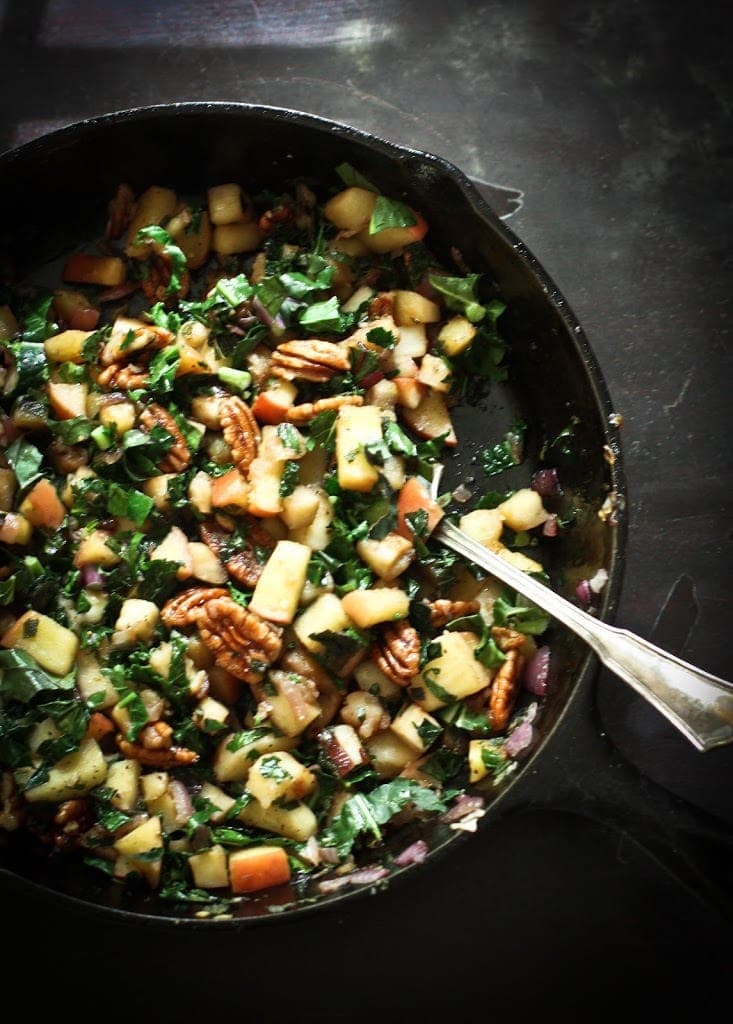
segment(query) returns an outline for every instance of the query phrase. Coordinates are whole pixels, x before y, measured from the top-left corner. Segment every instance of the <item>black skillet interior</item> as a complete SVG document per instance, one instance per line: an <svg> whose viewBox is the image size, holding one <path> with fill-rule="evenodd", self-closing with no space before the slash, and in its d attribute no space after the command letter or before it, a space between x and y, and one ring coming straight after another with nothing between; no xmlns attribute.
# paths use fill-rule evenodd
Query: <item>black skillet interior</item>
<svg viewBox="0 0 733 1024"><path fill-rule="evenodd" d="M249 191L286 188L294 176L312 180L321 199L341 186L334 169L346 160L388 194L401 197L424 214L430 226L427 242L450 265L449 247L457 246L471 271L481 273L484 295L499 294L507 304L501 328L510 345L510 379L476 403L454 410L461 447L447 461L443 489L474 480L476 491L526 486L534 468L557 465L565 491L561 513L575 512L575 524L565 537L555 541L546 559L555 585L570 596L577 581L605 567L610 574L597 611L606 619L613 611L619 594L625 526L624 485L617 431L604 381L581 329L562 296L534 257L491 211L461 172L445 161L303 113L238 104L179 104L117 113L68 127L5 155L0 161L0 192L6 203L2 218L2 260L18 280L38 273L48 262L99 236L106 218L106 204L120 181L128 181L137 192L152 184L170 185L182 192L201 193L208 185L236 179ZM197 908L165 903L144 893L132 894L71 862L38 854L21 839L0 847L0 866L23 879L91 905L158 918L195 919ZM541 769L541 760L560 719L572 712L573 697L589 683L596 666L585 645L562 629L551 638L557 667L554 689L545 700L538 723L539 740L518 775ZM290 915L345 898L343 894L322 897L309 888L265 893L234 907L234 922L264 920L274 908ZM500 439L519 417L528 424L526 461L497 480L488 480L476 462L477 450ZM389 845L393 853L419 836L427 841L431 857L442 855L465 836L433 821L395 835ZM487 820L501 812L506 792L487 793ZM611 491L615 496L615 525L603 521L597 513Z"/></svg>

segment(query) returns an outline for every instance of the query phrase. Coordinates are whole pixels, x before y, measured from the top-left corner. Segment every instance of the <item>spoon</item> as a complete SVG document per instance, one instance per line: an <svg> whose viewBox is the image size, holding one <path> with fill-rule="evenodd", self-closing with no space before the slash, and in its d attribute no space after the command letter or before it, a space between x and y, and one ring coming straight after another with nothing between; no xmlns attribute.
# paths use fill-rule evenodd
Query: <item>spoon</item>
<svg viewBox="0 0 733 1024"><path fill-rule="evenodd" d="M733 742L733 684L693 666L627 630L609 625L583 610L474 540L453 524L443 518L432 534L435 539L482 568L533 602L584 639L603 663L647 700L682 733L699 750L704 752Z"/></svg>

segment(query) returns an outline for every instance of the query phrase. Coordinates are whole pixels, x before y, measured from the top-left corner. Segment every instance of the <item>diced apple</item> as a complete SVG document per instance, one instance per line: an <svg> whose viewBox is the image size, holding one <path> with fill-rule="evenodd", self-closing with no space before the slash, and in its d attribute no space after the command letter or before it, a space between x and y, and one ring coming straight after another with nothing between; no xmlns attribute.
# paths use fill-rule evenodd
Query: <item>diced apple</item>
<svg viewBox="0 0 733 1024"><path fill-rule="evenodd" d="M544 568L542 564L524 554L523 552L516 550L511 550L501 545L497 545L495 549L496 554L515 567L524 572L531 573L538 573L542 572Z"/></svg>
<svg viewBox="0 0 733 1024"><path fill-rule="evenodd" d="M415 365L412 377L409 375L403 375L393 378L392 382L397 390L397 404L407 409L416 410L428 392L426 385L417 380L417 368Z"/></svg>
<svg viewBox="0 0 733 1024"><path fill-rule="evenodd" d="M218 226L251 221L251 203L239 184L235 182L227 182L209 188L207 195L209 216L213 225Z"/></svg>
<svg viewBox="0 0 733 1024"><path fill-rule="evenodd" d="M313 638L313 635L328 631L335 632L341 632L353 625L339 597L331 593L325 593L320 596L295 620L293 628L298 639L304 647L312 653L320 655L323 651L323 644Z"/></svg>
<svg viewBox="0 0 733 1024"><path fill-rule="evenodd" d="M441 318L440 308L436 303L415 291L397 290L394 295L393 314L395 323L400 326L409 326L417 324L434 323L438 322Z"/></svg>
<svg viewBox="0 0 733 1024"><path fill-rule="evenodd" d="M307 527L314 519L319 506L318 494L310 487L298 484L292 492L282 500L283 508L280 516L287 527L291 530Z"/></svg>
<svg viewBox="0 0 733 1024"><path fill-rule="evenodd" d="M228 573L216 554L205 544L200 542L189 542L188 548L191 558L192 576L201 581L215 585L220 585L228 582Z"/></svg>
<svg viewBox="0 0 733 1024"><path fill-rule="evenodd" d="M151 186L139 196L132 219L129 225L126 237L125 254L132 257L141 259L145 257L148 251L148 246L144 243L137 243L136 238L138 231L142 228L154 225L159 225L175 213L178 202L177 194L172 190L158 186Z"/></svg>
<svg viewBox="0 0 733 1024"><path fill-rule="evenodd" d="M55 414L59 419L64 420L85 416L88 391L88 386L84 383L66 383L50 381L47 385L47 391L50 404Z"/></svg>
<svg viewBox="0 0 733 1024"><path fill-rule="evenodd" d="M0 543L11 545L26 545L30 543L32 537L33 529L30 523L25 516L17 513L7 512L0 517Z"/></svg>
<svg viewBox="0 0 733 1024"><path fill-rule="evenodd" d="M260 423L276 425L282 423L285 419L289 408L294 404L297 393L297 387L292 381L276 379L266 389L258 394L252 405L252 411L255 417Z"/></svg>
<svg viewBox="0 0 733 1024"><path fill-rule="evenodd" d="M489 765L496 762L497 756L501 756L503 750L490 740L482 739L474 739L469 742L468 760L469 768L469 780L471 784L478 782L489 773ZM488 762L484 760L484 750L492 756Z"/></svg>
<svg viewBox="0 0 733 1024"><path fill-rule="evenodd" d="M395 532L387 534L382 540L367 539L357 542L356 549L361 559L384 581L391 582L409 567L415 556L415 552L411 541Z"/></svg>
<svg viewBox="0 0 733 1024"><path fill-rule="evenodd" d="M478 640L471 634L445 631L432 642L439 647L440 653L425 664L419 675L412 681L409 692L413 700L428 712L478 692L489 685L491 672L474 657L474 650Z"/></svg>
<svg viewBox="0 0 733 1024"><path fill-rule="evenodd" d="M187 267L190 271L198 269L204 265L209 258L212 242L212 227L208 212L204 210L200 212L196 226L191 223L187 224L182 230L175 231L169 223L168 229L177 245L181 248L186 258Z"/></svg>
<svg viewBox="0 0 733 1024"><path fill-rule="evenodd" d="M397 698L403 690L398 686L387 676L381 670L374 661L368 660L360 663L355 669L353 673L358 686L362 690L379 697L383 700L388 702Z"/></svg>
<svg viewBox="0 0 733 1024"><path fill-rule="evenodd" d="M102 530L94 530L79 542L73 561L76 568L81 568L86 565L97 565L108 568L119 563L120 559L120 554L107 543L112 540L112 534Z"/></svg>
<svg viewBox="0 0 733 1024"><path fill-rule="evenodd" d="M288 736L299 736L313 722L318 718L322 710L318 700L318 691L312 682L297 673L271 669L268 675L268 682L276 691L274 695L268 694L266 699L270 709L268 717L273 726L280 732Z"/></svg>
<svg viewBox="0 0 733 1024"><path fill-rule="evenodd" d="M105 426L113 427L118 437L122 437L126 433L134 427L136 419L136 411L133 402L124 401L104 406L100 409L99 418L101 423Z"/></svg>
<svg viewBox="0 0 733 1024"><path fill-rule="evenodd" d="M65 282L90 284L99 285L107 288L116 287L124 283L126 279L127 273L125 262L120 257L94 255L81 253L76 253L69 257L63 269L62 277Z"/></svg>
<svg viewBox="0 0 733 1024"><path fill-rule="evenodd" d="M423 510L427 515L426 527L424 536L431 534L445 514L439 504L432 499L425 485L417 477L409 477L399 493L397 501L397 532L412 542L414 535L413 525L408 517L411 517Z"/></svg>
<svg viewBox="0 0 733 1024"><path fill-rule="evenodd" d="M140 779L143 799L147 805L152 803L164 795L168 788L170 778L167 772L148 772Z"/></svg>
<svg viewBox="0 0 733 1024"><path fill-rule="evenodd" d="M66 330L47 339L44 343L44 348L47 360L54 363L72 362L77 363L83 362L83 355L84 345L93 332L80 330Z"/></svg>
<svg viewBox="0 0 733 1024"><path fill-rule="evenodd" d="M389 779L394 778L399 775L402 770L416 758L416 750L400 737L389 729L376 734L366 742L366 747L372 766L380 778Z"/></svg>
<svg viewBox="0 0 733 1024"><path fill-rule="evenodd" d="M374 289L367 285L360 285L341 306L343 312L356 312L364 303L369 301L375 294ZM365 245L359 240L353 237L335 240L331 245L339 250L355 256L366 255L368 251Z"/></svg>
<svg viewBox="0 0 733 1024"><path fill-rule="evenodd" d="M325 756L334 768L340 778L345 778L358 768L368 763L368 756L356 731L350 724L340 724L322 730L318 735L318 742Z"/></svg>
<svg viewBox="0 0 733 1024"><path fill-rule="evenodd" d="M318 506L311 522L304 526L290 530L290 540L306 545L313 551L320 551L327 547L331 539L331 526L334 516L334 510L326 492L321 487L311 486L318 499Z"/></svg>
<svg viewBox="0 0 733 1024"><path fill-rule="evenodd" d="M227 722L230 712L229 708L222 703L210 696L205 696L198 704L192 714L192 719L195 725L203 732L219 732L222 726Z"/></svg>
<svg viewBox="0 0 733 1024"><path fill-rule="evenodd" d="M377 196L375 192L359 187L350 187L335 195L325 203L323 210L325 217L339 229L347 231L356 232L368 225L375 207Z"/></svg>
<svg viewBox="0 0 733 1024"><path fill-rule="evenodd" d="M382 472L385 479L393 491L400 491L406 481L405 459L402 456L392 455L385 459L382 468Z"/></svg>
<svg viewBox="0 0 733 1024"><path fill-rule="evenodd" d="M277 441L276 426L264 426L262 434L262 439L257 456L250 465L248 474L250 486L249 509L251 514L261 517L277 516L282 510L282 501L280 490L286 459L276 457L273 449Z"/></svg>
<svg viewBox="0 0 733 1024"><path fill-rule="evenodd" d="M393 380L381 379L372 385L367 391L365 396L365 400L368 405L375 406L384 412L392 412L399 396L398 390Z"/></svg>
<svg viewBox="0 0 733 1024"><path fill-rule="evenodd" d="M26 611L5 632L0 640L3 647L23 650L51 674L63 676L69 673L75 661L79 643L78 637L71 631L46 615L33 611Z"/></svg>
<svg viewBox="0 0 733 1024"><path fill-rule="evenodd" d="M223 790L219 787L209 782L204 782L201 788L200 795L201 799L212 805L215 809L211 812L208 820L214 824L219 824L227 818L236 801Z"/></svg>
<svg viewBox="0 0 733 1024"><path fill-rule="evenodd" d="M82 741L78 750L66 756L49 768L48 779L36 786L25 790L24 797L28 802L53 802L58 803L81 796L103 783L107 776L107 764L98 743L94 739L88 738Z"/></svg>
<svg viewBox="0 0 733 1024"><path fill-rule="evenodd" d="M232 852L228 859L229 886L234 894L252 893L286 884L291 880L291 868L286 851L282 847L263 844L259 846L252 846Z"/></svg>
<svg viewBox="0 0 733 1024"><path fill-rule="evenodd" d="M175 478L176 474L168 473L166 474L161 474L150 477L142 483L142 491L153 500L155 507L159 510L165 512L170 510L168 494L168 488L171 480Z"/></svg>
<svg viewBox="0 0 733 1024"><path fill-rule="evenodd" d="M93 698L96 708L102 710L114 706L119 699L119 695L107 676L103 673L101 664L95 654L90 651L80 649L77 654L77 672L76 681L81 697L86 702Z"/></svg>
<svg viewBox="0 0 733 1024"><path fill-rule="evenodd" d="M234 468L223 474L212 478L211 487L211 501L212 507L230 511L235 514L247 511L249 507L250 486L238 469Z"/></svg>
<svg viewBox="0 0 733 1024"><path fill-rule="evenodd" d="M406 227L385 228L373 234L369 234L368 229L363 229L357 237L362 240L371 252L380 253L387 253L410 245L423 239L429 228L424 218L417 211L411 210L417 223Z"/></svg>
<svg viewBox="0 0 733 1024"><path fill-rule="evenodd" d="M214 775L219 783L245 781L252 766L260 755L293 748L296 741L292 738L279 735L275 731L257 730L251 738L248 733L232 733L227 735L220 741L213 759ZM247 742L242 743L243 738Z"/></svg>
<svg viewBox="0 0 733 1024"><path fill-rule="evenodd" d="M136 318L118 317L113 323L110 335L103 348L100 357L102 365L106 366L129 357L136 352L144 349L153 342L167 335L172 342L174 336Z"/></svg>
<svg viewBox="0 0 733 1024"><path fill-rule="evenodd" d="M391 723L390 729L402 739L419 754L426 752L442 733L443 728L439 722L419 705L412 703L401 710Z"/></svg>
<svg viewBox="0 0 733 1024"><path fill-rule="evenodd" d="M438 392L445 393L450 392L451 382L451 370L442 358L427 353L422 359L417 377L418 381Z"/></svg>
<svg viewBox="0 0 733 1024"><path fill-rule="evenodd" d="M115 624L115 632L112 638L113 646L130 646L137 642L144 642L151 639L160 617L160 612L156 604L150 601L136 598L128 598L123 602Z"/></svg>
<svg viewBox="0 0 733 1024"><path fill-rule="evenodd" d="M133 811L137 802L139 793L140 763L133 759L127 758L110 764L107 775L106 786L114 792L110 799L111 804L118 809L124 811Z"/></svg>
<svg viewBox="0 0 733 1024"><path fill-rule="evenodd" d="M279 751L261 755L252 766L249 772L245 789L266 809L279 800L286 802L298 800L312 792L316 784L315 776L309 769L286 751Z"/></svg>
<svg viewBox="0 0 733 1024"><path fill-rule="evenodd" d="M544 507L540 494L531 488L521 488L498 506L497 510L503 517L505 523L513 530L517 532L530 530L542 524L549 518L549 514Z"/></svg>
<svg viewBox="0 0 733 1024"><path fill-rule="evenodd" d="M268 620L281 624L290 624L295 615L299 602L311 556L311 549L305 545L282 539L276 545L265 566L257 583L249 606L251 610Z"/></svg>
<svg viewBox="0 0 733 1024"><path fill-rule="evenodd" d="M159 720L164 711L165 705L163 697L156 691L148 687L142 687L138 693L147 715L147 722ZM132 720L127 706L118 702L112 710L111 715L120 732L126 735L132 729Z"/></svg>
<svg viewBox="0 0 733 1024"><path fill-rule="evenodd" d="M177 572L177 579L182 580L190 578L193 574L193 562L187 536L179 527L173 526L160 544L155 548L150 556L151 560L160 560L178 563L180 567Z"/></svg>
<svg viewBox="0 0 733 1024"><path fill-rule="evenodd" d="M404 619L409 612L409 598L406 592L396 587L381 587L372 589L360 589L349 592L342 599L342 605L347 615L359 628L367 629L380 623Z"/></svg>
<svg viewBox="0 0 733 1024"><path fill-rule="evenodd" d="M163 845L161 821L159 817L154 815L114 842L114 849L122 856L130 859L134 870L141 874L151 887L155 888L159 884L162 864ZM161 851L159 857L153 856L157 851Z"/></svg>
<svg viewBox="0 0 733 1024"><path fill-rule="evenodd" d="M238 817L244 824L290 838L298 842L305 842L316 833L318 826L316 817L312 810L304 803L299 803L292 807L284 807L276 804L264 809L254 798L243 808Z"/></svg>
<svg viewBox="0 0 733 1024"><path fill-rule="evenodd" d="M207 515L211 513L212 509L212 479L210 475L203 471L198 471L190 481L188 489L188 495L194 509L203 515Z"/></svg>
<svg viewBox="0 0 733 1024"><path fill-rule="evenodd" d="M445 435L445 445L455 448L457 440L448 408L442 395L434 390L427 390L417 407L413 409L405 407L402 413L407 423L420 437L431 439Z"/></svg>
<svg viewBox="0 0 733 1024"><path fill-rule="evenodd" d="M194 885L200 889L210 889L227 888L229 884L229 871L227 854L223 846L217 844L200 853L191 855L187 860L192 873Z"/></svg>
<svg viewBox="0 0 733 1024"><path fill-rule="evenodd" d="M42 478L30 490L20 505L19 512L34 526L54 531L58 529L66 516L66 509L60 499L53 484L47 478Z"/></svg>
<svg viewBox="0 0 733 1024"><path fill-rule="evenodd" d="M338 479L341 489L362 492L371 491L378 479L378 470L368 459L364 450L366 445L380 442L382 438L381 410L374 406L342 406L339 411L336 427L336 448Z"/></svg>
<svg viewBox="0 0 733 1024"><path fill-rule="evenodd" d="M504 524L503 516L498 509L477 509L461 517L459 524L461 530L478 543L488 548L494 548L499 542Z"/></svg>
<svg viewBox="0 0 733 1024"><path fill-rule="evenodd" d="M459 315L454 317L442 326L437 338L440 349L450 358L457 356L468 348L476 337L477 327L464 316Z"/></svg>
<svg viewBox="0 0 733 1024"><path fill-rule="evenodd" d="M225 256L254 251L259 247L263 239L263 233L256 222L243 222L216 226L213 231L212 247L215 252L221 256Z"/></svg>

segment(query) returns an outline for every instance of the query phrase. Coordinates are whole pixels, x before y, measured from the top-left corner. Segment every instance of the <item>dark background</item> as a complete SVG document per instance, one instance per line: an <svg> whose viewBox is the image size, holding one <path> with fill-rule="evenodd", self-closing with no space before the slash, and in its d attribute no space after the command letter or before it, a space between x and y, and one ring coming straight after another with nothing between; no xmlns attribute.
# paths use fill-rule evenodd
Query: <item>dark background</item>
<svg viewBox="0 0 733 1024"><path fill-rule="evenodd" d="M278 2L0 0L1 149L94 113L174 100L236 100L295 108L320 114L448 158L473 178L553 277L586 330L620 415L630 499L626 574L616 622L713 672L731 679L732 507L730 433L733 152L733 72L730 3L650 0L484 2L413 0ZM725 1009L733 943L733 757L729 748L700 755L631 691L603 671L587 702L586 727L570 738L585 757L582 778L552 767L561 790L473 837L446 857L380 895L347 902L342 909L241 932L132 927L91 917L16 890L2 878L5 978L27 965L39 981L25 993L37 1010L64 1007L98 1017L147 1012L151 1020L176 1021L205 1011L279 1020L441 1019L446 1010L519 1020L546 1010L593 1018Z"/></svg>

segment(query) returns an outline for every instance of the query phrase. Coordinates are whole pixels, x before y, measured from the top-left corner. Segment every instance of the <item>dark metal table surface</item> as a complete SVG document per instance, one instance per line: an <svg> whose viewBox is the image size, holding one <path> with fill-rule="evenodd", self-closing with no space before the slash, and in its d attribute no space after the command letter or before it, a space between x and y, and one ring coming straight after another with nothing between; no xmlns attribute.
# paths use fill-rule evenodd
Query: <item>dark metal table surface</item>
<svg viewBox="0 0 733 1024"><path fill-rule="evenodd" d="M56 126L109 110L176 100L236 100L290 107L334 118L449 158L470 175L553 277L589 335L623 424L630 503L625 583L616 622L719 675L731 678L732 481L730 443L733 154L730 3L649 0L524 0L485 2L414 0L272 0L268 3L182 0L0 0L1 143L4 149ZM2 884L5 979L27 967L39 983L23 991L29 1007L60 1008L101 1018L145 1012L147 1020L177 1020L205 1011L279 1020L441 1019L447 1010L523 1018L544 1007L583 1018L725 1008L733 942L733 749L698 754L639 697L603 671L587 703L587 727L568 737L587 764L586 778L567 778L562 793L479 833L446 858L379 895L347 902L343 909L247 932L206 933L106 924ZM619 814L615 782L632 805Z"/></svg>

